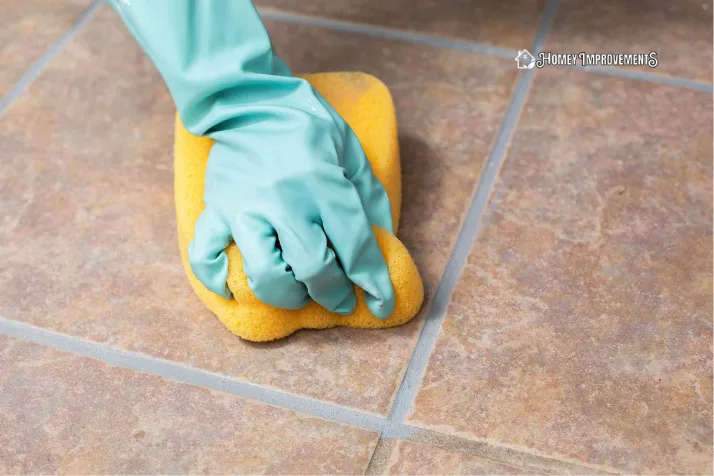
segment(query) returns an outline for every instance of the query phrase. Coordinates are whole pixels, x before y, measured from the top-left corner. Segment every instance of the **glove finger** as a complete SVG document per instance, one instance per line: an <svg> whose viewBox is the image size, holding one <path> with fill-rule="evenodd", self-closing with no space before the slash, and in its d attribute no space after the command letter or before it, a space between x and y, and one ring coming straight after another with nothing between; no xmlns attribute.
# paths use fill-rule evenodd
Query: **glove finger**
<svg viewBox="0 0 714 476"><path fill-rule="evenodd" d="M289 265L284 261L276 240L276 233L273 227L263 219L247 214L238 215L233 224L233 237L242 255L244 271L248 278L249 287L258 299L267 304L276 307L286 309L299 309L305 306L309 301L308 291L305 285L297 281Z"/></svg>
<svg viewBox="0 0 714 476"><path fill-rule="evenodd" d="M387 266L362 206L357 192L350 182L344 179L346 183L338 189L335 189L331 200L326 200L321 207L321 215L324 230L332 245L348 278L366 292L365 297L367 306L375 317L385 319L391 315L395 306L395 295Z"/></svg>
<svg viewBox="0 0 714 476"><path fill-rule="evenodd" d="M358 139L352 130L347 125L348 129L345 140L343 158L343 166L350 180L358 193L368 220L370 224L379 226L393 233L393 223L390 202L389 198L384 187L374 174L370 163Z"/></svg>
<svg viewBox="0 0 714 476"><path fill-rule="evenodd" d="M207 208L200 215L196 223L194 239L190 243L188 249L188 261L195 276L206 288L226 299L230 299L232 294L226 283L228 272L228 259L224 249L231 243L231 233L229 228L216 213Z"/></svg>
<svg viewBox="0 0 714 476"><path fill-rule="evenodd" d="M305 284L311 298L330 311L344 315L352 313L356 305L356 298L353 285L340 267L336 259L335 254L327 245L327 239L322 228L316 223L297 222L282 226L276 226L281 246L283 250L283 259L290 265L297 280Z"/></svg>
<svg viewBox="0 0 714 476"><path fill-rule="evenodd" d="M358 138L352 129L329 103L317 92L313 92L337 125L341 126L343 141L341 164L346 173L347 177L352 183L357 191L370 224L379 226L393 233L394 229L391 207L389 198L384 187L374 174L370 163Z"/></svg>

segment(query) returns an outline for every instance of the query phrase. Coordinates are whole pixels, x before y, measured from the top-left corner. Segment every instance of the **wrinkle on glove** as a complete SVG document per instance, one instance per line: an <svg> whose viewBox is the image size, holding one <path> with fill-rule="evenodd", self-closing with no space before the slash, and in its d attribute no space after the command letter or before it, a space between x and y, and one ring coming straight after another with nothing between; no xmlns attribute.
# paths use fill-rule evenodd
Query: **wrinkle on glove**
<svg viewBox="0 0 714 476"><path fill-rule="evenodd" d="M301 309L288 310L269 306L257 298L250 286L241 250L232 242L227 248L228 286L236 299L226 300L208 290L195 276L190 265L186 245L193 240L196 221L204 216L203 190L208 159L213 143L209 138L195 136L186 130L177 116L176 124L174 157L176 214L182 262L190 284L200 299L230 331L244 339L257 342L275 340L289 335L299 329L320 329L338 326L375 329L398 326L411 320L418 312L422 304L424 293L422 282L414 262L405 247L394 234L378 226L373 227L376 238L387 265L395 294L395 308L389 319L379 319L373 316L367 305L364 291L355 286L356 308L350 315L344 316L331 312L313 300ZM374 77L360 73L326 73L306 76L309 81L341 114L354 130L368 157L375 175L387 192L390 200L392 218L396 228L399 222L401 199L401 176L396 119L390 94L386 87Z"/></svg>
<svg viewBox="0 0 714 476"><path fill-rule="evenodd" d="M195 224L195 235L187 250L192 271L207 289L227 300L234 297L227 283L229 263L224 248L234 240L240 250L250 289L263 303L283 309L301 309L313 300L329 311L349 316L357 304L354 284L366 292L366 304L373 315L384 320L395 310L395 295L388 268L372 229L376 225L392 233L394 228L389 197L374 173L353 130L323 97L303 78L295 77L273 51L268 34L250 0L168 0L132 1L108 0L160 72L174 100L183 126L195 136L205 136L213 140L205 172L204 211Z"/></svg>

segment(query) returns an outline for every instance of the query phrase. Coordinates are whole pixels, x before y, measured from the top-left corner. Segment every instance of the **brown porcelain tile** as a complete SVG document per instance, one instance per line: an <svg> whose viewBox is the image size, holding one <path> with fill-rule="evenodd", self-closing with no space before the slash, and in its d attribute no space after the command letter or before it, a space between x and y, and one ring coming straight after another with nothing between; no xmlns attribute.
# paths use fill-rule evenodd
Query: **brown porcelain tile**
<svg viewBox="0 0 714 476"><path fill-rule="evenodd" d="M490 1L475 2L467 0L421 1L398 0L388 2L377 0L342 1L326 0L314 0L299 2L288 0L256 0L256 6L301 14L392 28L428 35L433 35L460 40L480 42L515 49L530 47L533 42L545 0L522 0L507 2Z"/></svg>
<svg viewBox="0 0 714 476"><path fill-rule="evenodd" d="M546 51L601 53L647 53L654 51L658 53L659 64L656 68L642 67L623 67L659 74L682 77L712 83L712 3L699 0L686 0L674 1L664 0L632 2L624 0L601 2L585 0L566 0L559 3L552 30L546 42Z"/></svg>
<svg viewBox="0 0 714 476"><path fill-rule="evenodd" d="M2 218L0 234L0 315L115 346L138 351L285 390L383 414L387 412L416 339L419 321L401 328L376 332L340 329L301 332L285 340L263 345L248 344L231 335L192 293L180 265L175 228L171 163L173 105L161 80L110 9L104 8L0 120L0 155L6 162L0 170L0 208L13 212ZM434 293L489 148L505 108L515 73L509 61L415 47L292 26L270 24L275 42L296 71L359 69L374 73L386 81L395 95L403 136L404 206L400 233L420 268L428 293Z"/></svg>
<svg viewBox="0 0 714 476"><path fill-rule="evenodd" d="M2 28L0 28L0 84L0 99L14 85L33 63L39 59L55 41L59 39L78 19L82 12L91 5L91 0L0 0L0 15L2 19Z"/></svg>
<svg viewBox="0 0 714 476"><path fill-rule="evenodd" d="M0 336L0 386L3 390L0 400L0 474L217 474L239 473L296 474L356 474L365 472L369 457L378 437L375 433L299 414L292 411L250 402L240 398L110 366L91 359Z"/></svg>
<svg viewBox="0 0 714 476"><path fill-rule="evenodd" d="M455 292L410 420L418 424L478 439L488 439L629 472L712 474L712 129L711 96L703 93L552 68L538 72L479 236Z"/></svg>
<svg viewBox="0 0 714 476"><path fill-rule="evenodd" d="M377 76L388 86L394 98L399 124L403 182L403 207L400 227L400 237L412 254L424 278L427 296L433 293L447 261L463 215L467 209L483 165L504 113L516 75L510 61L388 41L379 41L355 35L340 34L313 28L269 22L268 27L277 50L295 72L359 70ZM311 48L304 45L323 45L319 48Z"/></svg>
<svg viewBox="0 0 714 476"><path fill-rule="evenodd" d="M415 442L401 440L397 442L388 465L387 474L462 475L462 474L475 475L518 474L534 474L532 470L516 467L464 453L449 450Z"/></svg>

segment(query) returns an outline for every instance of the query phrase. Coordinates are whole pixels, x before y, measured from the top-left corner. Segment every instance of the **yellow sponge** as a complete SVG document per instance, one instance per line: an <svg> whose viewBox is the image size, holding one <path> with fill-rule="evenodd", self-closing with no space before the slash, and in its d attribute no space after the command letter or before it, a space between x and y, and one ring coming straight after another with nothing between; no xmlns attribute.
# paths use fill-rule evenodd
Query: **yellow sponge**
<svg viewBox="0 0 714 476"><path fill-rule="evenodd" d="M200 299L221 321L230 331L247 340L259 342L278 339L304 328L318 329L342 326L361 328L383 328L397 326L407 322L416 315L423 301L423 285L415 264L405 247L394 235L378 227L374 228L377 240L388 265L396 296L396 306L392 315L384 321L372 316L365 303L363 291L356 287L357 303L355 311L350 316L342 316L328 311L313 301L301 310L284 310L264 304L253 295L243 271L241 254L233 242L226 250L229 260L228 285L235 299L227 300L207 290L193 274L188 261L188 246L194 235L194 226L203 208L204 177L208 157L213 141L207 138L194 136L185 129L177 115L175 126L174 170L175 176L175 200L180 251L184 269L192 287ZM342 116L353 129L360 140L376 176L386 189L390 199L395 232L399 221L401 202L401 176L395 112L391 96L385 85L372 76L361 73L324 73L304 76Z"/></svg>

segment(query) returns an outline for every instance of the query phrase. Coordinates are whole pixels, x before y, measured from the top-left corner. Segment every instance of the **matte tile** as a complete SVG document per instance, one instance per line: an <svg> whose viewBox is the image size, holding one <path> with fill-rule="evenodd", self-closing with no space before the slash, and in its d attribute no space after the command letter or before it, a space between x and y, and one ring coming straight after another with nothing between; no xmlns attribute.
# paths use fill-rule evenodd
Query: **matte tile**
<svg viewBox="0 0 714 476"><path fill-rule="evenodd" d="M387 2L378 0L360 0L356 1L344 0L312 0L297 2L290 0L255 0L257 6L300 14L409 31L420 34L433 35L459 40L479 42L514 49L529 48L533 43L540 19L545 0L522 0L507 2L500 2L493 0L476 2L469 0L421 0L416 2L407 0L399 0Z"/></svg>
<svg viewBox="0 0 714 476"><path fill-rule="evenodd" d="M287 474L356 474L365 472L369 457L378 437L375 433L216 392L110 366L94 360L11 338L0 336L0 457L0 472L7 474L220 474L236 473Z"/></svg>
<svg viewBox="0 0 714 476"><path fill-rule="evenodd" d="M444 269L494 139L504 115L517 72L507 60L391 41L375 40L357 35L336 33L320 29L268 21L268 27L278 52L297 73L316 71L341 71L358 70L375 75L387 85L393 95L400 132L400 149L402 166L403 196L400 237L412 254L424 280L426 295L432 297ZM308 45L322 45L314 49Z"/></svg>
<svg viewBox="0 0 714 476"><path fill-rule="evenodd" d="M181 362L222 374L386 415L416 340L420 319L404 327L378 332L342 329L300 332L286 340L260 345L247 343L230 334L192 293L180 265L175 226L171 164L173 105L161 80L112 11L105 7L0 120L0 153L6 164L0 171L0 208L13 212L0 219L0 315L115 346ZM404 201L400 234L418 264L429 296L435 291L490 146L503 115L515 74L510 61L449 52L286 25L270 24L274 41L296 72L357 69L377 74L393 91L401 123Z"/></svg>
<svg viewBox="0 0 714 476"><path fill-rule="evenodd" d="M2 19L2 28L0 28L0 84L0 98L5 95L35 61L39 59L55 41L59 40L64 33L77 21L82 12L90 6L92 0L0 0L0 15Z"/></svg>
<svg viewBox="0 0 714 476"><path fill-rule="evenodd" d="M410 420L417 424L473 438L485 439L628 472L712 474L712 125L710 94L553 68L538 73L480 232L456 289Z"/></svg>
<svg viewBox="0 0 714 476"><path fill-rule="evenodd" d="M432 475L490 475L513 474L535 474L532 470L513 466L464 453L436 447L421 443L401 440L396 443L387 470L387 474Z"/></svg>
<svg viewBox="0 0 714 476"><path fill-rule="evenodd" d="M712 83L712 64L711 55L713 35L712 3L699 0L612 1L596 2L585 0L565 0L559 3L554 24L547 40L545 50L573 53L649 53L653 51L658 54L659 63L654 69L647 66L621 68L679 77Z"/></svg>

